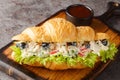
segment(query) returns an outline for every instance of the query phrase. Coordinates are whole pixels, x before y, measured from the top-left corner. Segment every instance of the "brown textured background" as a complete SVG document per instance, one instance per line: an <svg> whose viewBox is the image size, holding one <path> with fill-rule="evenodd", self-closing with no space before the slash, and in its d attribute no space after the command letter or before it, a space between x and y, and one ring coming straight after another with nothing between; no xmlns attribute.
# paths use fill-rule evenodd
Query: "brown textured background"
<svg viewBox="0 0 120 80"><path fill-rule="evenodd" d="M110 1L120 2L120 0L0 0L0 48L1 48L7 44L11 41L11 37L14 35L19 33L27 27L29 26L33 26L37 24L45 19L59 10L65 8L70 5L73 4L84 4L90 6L92 8L93 8L95 14L93 15L97 16L102 14L106 11L107 7L107 3ZM110 65L110 67L101 74L97 79L98 80L120 80L120 62L114 62L114 63ZM14 80L14 79L8 76L4 73L0 71L0 80ZM117 61L120 61L120 57L119 56ZM113 64L114 66L114 67L112 66Z"/></svg>

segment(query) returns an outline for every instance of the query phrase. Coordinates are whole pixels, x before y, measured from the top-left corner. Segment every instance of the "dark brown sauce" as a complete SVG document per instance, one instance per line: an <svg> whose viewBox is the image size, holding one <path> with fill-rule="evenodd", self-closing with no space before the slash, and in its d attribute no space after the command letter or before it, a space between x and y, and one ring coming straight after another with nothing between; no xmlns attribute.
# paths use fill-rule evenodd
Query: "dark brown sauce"
<svg viewBox="0 0 120 80"><path fill-rule="evenodd" d="M91 11L85 7L83 6L73 6L75 7L70 7L69 11L70 15L74 16L75 17L82 18L86 18L90 16L91 15Z"/></svg>

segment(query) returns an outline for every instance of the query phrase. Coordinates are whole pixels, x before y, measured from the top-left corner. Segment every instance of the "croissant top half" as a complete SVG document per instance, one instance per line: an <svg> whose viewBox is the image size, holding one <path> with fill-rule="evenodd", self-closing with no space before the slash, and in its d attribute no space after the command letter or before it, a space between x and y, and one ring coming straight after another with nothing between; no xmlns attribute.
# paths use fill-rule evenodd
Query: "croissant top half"
<svg viewBox="0 0 120 80"><path fill-rule="evenodd" d="M91 27L87 26L81 26L75 27L75 25L74 25L70 22L62 18L55 18L51 19L45 22L42 26L36 27L30 27L26 29L20 34L17 35L12 38L12 40L25 41L43 42L70 42L79 41L77 42L82 41L91 41L97 39L104 39L104 38L106 39L107 38L108 40L109 36L107 34L103 33L99 33L95 34L95 32Z"/></svg>

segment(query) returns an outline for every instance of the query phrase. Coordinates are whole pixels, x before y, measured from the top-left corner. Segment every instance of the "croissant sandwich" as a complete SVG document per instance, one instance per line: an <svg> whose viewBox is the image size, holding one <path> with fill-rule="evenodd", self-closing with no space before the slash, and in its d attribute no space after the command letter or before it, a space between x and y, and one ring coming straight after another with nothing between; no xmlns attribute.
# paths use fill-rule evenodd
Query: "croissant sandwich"
<svg viewBox="0 0 120 80"><path fill-rule="evenodd" d="M11 47L13 51L11 56L13 60L21 64L26 64L32 66L44 67L52 70L56 70L73 69L80 69L88 67L94 67L95 63L96 63L99 61L107 62L105 60L112 59L117 51L117 49L113 43L110 43L109 39L110 39L109 35L105 33L95 33L95 32L91 27L87 26L79 26L75 27L72 23L64 19L60 18L54 18L47 21L42 25L39 27L29 27L19 34L13 37L12 40L15 40L15 46L13 46Z"/></svg>

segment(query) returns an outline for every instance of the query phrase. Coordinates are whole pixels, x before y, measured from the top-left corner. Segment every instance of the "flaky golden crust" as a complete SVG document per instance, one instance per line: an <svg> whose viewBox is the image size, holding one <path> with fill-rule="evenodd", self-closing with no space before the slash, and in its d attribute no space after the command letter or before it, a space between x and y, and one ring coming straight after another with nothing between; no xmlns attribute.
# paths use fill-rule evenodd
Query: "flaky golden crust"
<svg viewBox="0 0 120 80"><path fill-rule="evenodd" d="M69 69L69 66L65 63L60 63L58 64L54 62L49 62L44 66L47 68L51 70L62 70ZM49 64L49 66L45 66L48 65Z"/></svg>
<svg viewBox="0 0 120 80"><path fill-rule="evenodd" d="M80 63L76 63L75 65L71 65L71 66L68 64L64 62L62 63L48 62L44 65L39 67L44 67L49 69L52 70L60 70L73 69L79 69L88 68L86 66ZM28 64L28 65L32 66L36 66L34 65Z"/></svg>
<svg viewBox="0 0 120 80"><path fill-rule="evenodd" d="M32 41L30 37L26 34L19 34L17 35L13 37L12 36L12 40L25 41Z"/></svg>
<svg viewBox="0 0 120 80"><path fill-rule="evenodd" d="M47 36L43 27L31 27L29 28L28 28L21 33L25 34L29 35L29 37L33 40L31 41L38 42L47 42L51 41L51 39L48 35Z"/></svg>
<svg viewBox="0 0 120 80"><path fill-rule="evenodd" d="M95 40L97 40L108 39L109 41L110 37L108 34L104 33L96 33Z"/></svg>
<svg viewBox="0 0 120 80"><path fill-rule="evenodd" d="M12 40L17 40L22 41L20 40L24 41L28 41L39 42L51 42L51 37L45 33L45 29L44 31L43 27L30 27L26 29L25 29L22 33L18 35L13 37Z"/></svg>
<svg viewBox="0 0 120 80"><path fill-rule="evenodd" d="M95 33L93 29L91 27L87 26L78 26L77 29L77 40L78 42L83 41L93 41L95 37Z"/></svg>
<svg viewBox="0 0 120 80"><path fill-rule="evenodd" d="M75 69L79 69L88 68L86 66L80 63L78 63L74 65L69 68L70 69L71 68Z"/></svg>
<svg viewBox="0 0 120 80"><path fill-rule="evenodd" d="M37 42L40 37L41 39L42 33L43 33L41 28L34 27L30 27L26 29L22 32L22 34L26 34L29 35L29 36L32 40L33 41ZM39 37L39 38L38 39L38 37Z"/></svg>
<svg viewBox="0 0 120 80"><path fill-rule="evenodd" d="M44 65L43 65L38 62L34 63L26 63L27 65L37 67L44 67L51 70L60 70L73 69L81 69L88 68L86 66L80 63L78 63L74 65L71 66L66 63L58 63L60 64L53 62L48 62Z"/></svg>
<svg viewBox="0 0 120 80"><path fill-rule="evenodd" d="M33 63L26 63L26 65L27 65L35 67L44 67L41 63L37 62Z"/></svg>
<svg viewBox="0 0 120 80"><path fill-rule="evenodd" d="M52 19L51 19L47 21L43 24L43 26L45 29L48 35L49 34L51 36L52 40L52 42L71 42L76 41L76 29L74 25L68 21L64 20L66 19L60 18L54 18Z"/></svg>
<svg viewBox="0 0 120 80"><path fill-rule="evenodd" d="M32 40L34 42L61 42L59 43L64 42L72 42L79 41L77 42L82 41L91 41L95 39L95 33L93 29L91 27L87 26L81 26L75 27L71 22L64 20L66 19L58 18L55 18L51 19L45 22L42 26L38 27L30 27L24 30L21 34L24 35L22 34L28 35L29 38L26 38L26 42L27 40L30 41ZM21 37L19 37L18 40L23 40L19 38ZM13 40L16 39L17 41L17 38L13 38Z"/></svg>

